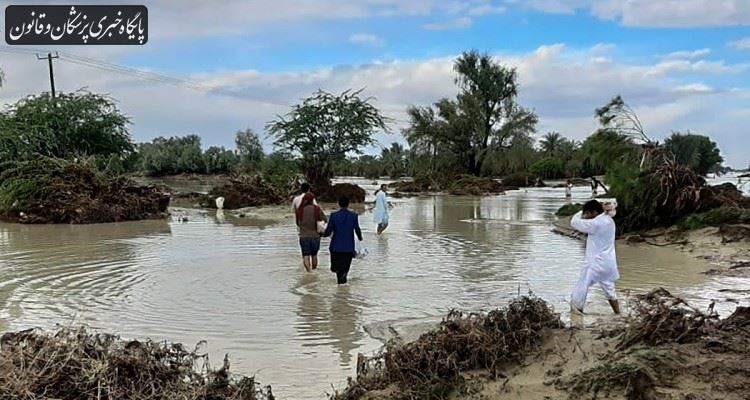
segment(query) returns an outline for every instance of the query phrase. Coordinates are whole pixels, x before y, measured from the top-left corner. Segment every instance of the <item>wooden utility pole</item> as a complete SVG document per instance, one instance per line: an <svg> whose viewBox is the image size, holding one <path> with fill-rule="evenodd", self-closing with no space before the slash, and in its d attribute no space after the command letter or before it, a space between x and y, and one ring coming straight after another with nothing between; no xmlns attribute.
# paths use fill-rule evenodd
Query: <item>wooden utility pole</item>
<svg viewBox="0 0 750 400"><path fill-rule="evenodd" d="M36 59L41 60L48 60L51 91L52 97L55 98L55 91L54 76L52 59L56 58L60 58L59 57L57 51L53 57L52 53L48 53L46 57L40 57L38 54Z"/></svg>

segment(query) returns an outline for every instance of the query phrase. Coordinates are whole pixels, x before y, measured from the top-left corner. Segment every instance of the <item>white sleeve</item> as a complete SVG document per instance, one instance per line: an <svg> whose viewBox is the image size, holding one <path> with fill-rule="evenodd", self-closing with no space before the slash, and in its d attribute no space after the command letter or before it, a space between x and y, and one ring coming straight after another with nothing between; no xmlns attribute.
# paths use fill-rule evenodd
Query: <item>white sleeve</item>
<svg viewBox="0 0 750 400"><path fill-rule="evenodd" d="M580 211L572 217L571 222L571 226L575 229L581 232L585 233L590 234L596 231L599 225L599 221L597 218L591 219L582 219L582 211Z"/></svg>

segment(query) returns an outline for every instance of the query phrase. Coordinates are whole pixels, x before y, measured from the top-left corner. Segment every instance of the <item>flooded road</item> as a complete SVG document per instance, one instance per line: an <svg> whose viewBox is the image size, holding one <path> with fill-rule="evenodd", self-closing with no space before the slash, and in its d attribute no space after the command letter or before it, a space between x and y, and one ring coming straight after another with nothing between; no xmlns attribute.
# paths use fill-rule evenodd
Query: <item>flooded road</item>
<svg viewBox="0 0 750 400"><path fill-rule="evenodd" d="M303 272L293 222L271 223L226 217L220 222L211 214L190 216L190 222L160 221L80 226L40 226L0 225L0 330L84 323L128 337L147 337L193 343L206 339L214 364L219 364L225 352L230 354L234 372L256 375L261 382L272 385L279 398L320 399L354 373L357 353L373 351L382 344L366 332L391 321L434 320L451 309L480 310L504 305L510 297L530 291L554 304L557 310L567 313L567 300L584 256L583 243L551 232L553 214L563 201L562 189L528 189L488 198L462 198L443 196L394 200L389 231L377 238L369 211L360 217L370 255L353 263L349 286L337 287L329 268L327 249L322 251L322 268L310 275ZM748 282L721 282L698 274L707 266L689 256L668 249L620 247L618 253L622 278L618 287L620 294L662 286L687 294L704 305L716 293L708 290L725 284L746 286ZM592 289L589 310L595 316L609 313L599 289ZM576 187L574 201L588 200L589 189ZM371 195L375 186L365 186Z"/></svg>

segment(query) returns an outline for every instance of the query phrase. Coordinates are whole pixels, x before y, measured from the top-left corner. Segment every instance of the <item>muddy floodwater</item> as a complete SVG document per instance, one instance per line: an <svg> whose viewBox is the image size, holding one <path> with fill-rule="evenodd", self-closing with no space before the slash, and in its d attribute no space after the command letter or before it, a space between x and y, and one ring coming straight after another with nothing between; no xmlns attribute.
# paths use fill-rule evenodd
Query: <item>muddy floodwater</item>
<svg viewBox="0 0 750 400"><path fill-rule="evenodd" d="M225 217L217 221L213 213L191 214L186 224L175 220L80 226L38 226L0 225L0 331L33 327L54 328L55 324L85 324L128 337L148 337L192 344L205 339L214 364L219 364L225 352L230 354L234 372L256 375L261 382L272 384L279 398L320 399L353 374L358 352L372 352L382 344L376 337L390 325L434 320L452 309L481 310L504 305L511 296L532 291L567 315L569 292L576 279L584 254L583 243L551 232L554 211L564 202L562 189L528 189L488 198L463 198L440 196L394 200L389 230L377 238L369 211L360 216L370 256L353 264L349 286L336 287L334 275L328 271L328 241L324 239L321 269L306 275L301 265L293 221L276 222ZM704 306L718 295L718 287L747 286L748 281L704 277L705 263L669 249L619 247L618 253L622 278L618 287L621 296L659 286L670 288ZM588 310L594 318L608 315L606 303L597 289L592 289ZM575 188L574 201L588 200L588 188ZM375 186L365 185L371 196Z"/></svg>

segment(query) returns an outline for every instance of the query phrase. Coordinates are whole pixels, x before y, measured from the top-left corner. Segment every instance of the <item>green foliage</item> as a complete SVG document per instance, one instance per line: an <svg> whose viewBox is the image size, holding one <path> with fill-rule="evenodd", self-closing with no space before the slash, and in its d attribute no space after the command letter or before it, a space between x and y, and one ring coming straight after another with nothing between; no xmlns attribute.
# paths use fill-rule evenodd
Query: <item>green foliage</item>
<svg viewBox="0 0 750 400"><path fill-rule="evenodd" d="M556 211L555 215L559 217L569 217L574 215L582 210L582 204L578 203L569 203L571 204L566 204L562 206Z"/></svg>
<svg viewBox="0 0 750 400"><path fill-rule="evenodd" d="M52 190L51 186L52 178L49 171L59 168L62 161L58 161L54 159L44 158L37 161L12 161L4 162L0 167L0 213L5 214L14 206L24 205L32 201L45 198Z"/></svg>
<svg viewBox="0 0 750 400"><path fill-rule="evenodd" d="M596 132L585 140L582 145L582 151L586 158L586 163L592 175L599 175L611 170L615 165L625 163L637 163L638 155L638 148L628 136L622 134L612 130L604 129Z"/></svg>
<svg viewBox="0 0 750 400"><path fill-rule="evenodd" d="M94 156L108 157L113 155L125 158L134 148L127 127L129 120L119 110L112 99L108 97L83 91L73 93L60 93L54 98L48 93L29 96L8 107L0 113L0 160L28 159L37 156L68 158Z"/></svg>
<svg viewBox="0 0 750 400"><path fill-rule="evenodd" d="M674 133L664 142L664 149L674 157L678 163L689 167L702 176L719 169L724 160L716 143L706 136L688 133L684 134Z"/></svg>
<svg viewBox="0 0 750 400"><path fill-rule="evenodd" d="M560 158L554 157L548 157L537 162L531 166L531 173L544 179L556 179L563 178L565 174L565 163Z"/></svg>
<svg viewBox="0 0 750 400"><path fill-rule="evenodd" d="M203 162L205 166L205 172L209 174L226 174L231 172L235 166L237 166L239 162L238 156L232 150L227 150L223 147L212 146L203 153Z"/></svg>
<svg viewBox="0 0 750 400"><path fill-rule="evenodd" d="M253 170L258 168L264 157L264 153L262 145L258 135L254 133L251 129L245 129L247 130L237 132L235 136L235 142L240 164L244 169Z"/></svg>
<svg viewBox="0 0 750 400"><path fill-rule="evenodd" d="M407 161L406 153L402 145L398 143L392 143L390 148L384 148L381 153L380 160L383 165L383 169L386 175L393 179L400 178L406 174L407 166Z"/></svg>
<svg viewBox="0 0 750 400"><path fill-rule="evenodd" d="M292 192L298 189L297 181L299 168L299 163L289 152L278 151L265 156L261 163L261 172L265 181L279 193L284 195Z"/></svg>
<svg viewBox="0 0 750 400"><path fill-rule="evenodd" d="M681 229L689 230L693 230L711 226L720 226L727 223L738 224L750 224L750 210L734 207L721 207L703 213L695 214L689 216L680 221L678 225Z"/></svg>
<svg viewBox="0 0 750 400"><path fill-rule="evenodd" d="M455 81L460 90L455 100L443 99L436 102L433 107L410 107L407 111L411 125L403 132L412 148L420 154L438 160L449 159L450 169L455 173L467 172L478 177L484 170L484 165L493 152L509 147L509 143L515 135L524 134L529 135L533 133L538 119L534 113L524 109L516 104L517 90L517 75L515 69L508 68L496 62L487 54L480 55L476 50L461 54L454 64L454 70L457 74ZM430 167L434 170L441 169L435 160ZM455 169L456 164L463 166L459 170Z"/></svg>
<svg viewBox="0 0 750 400"><path fill-rule="evenodd" d="M373 134L379 129L387 132L386 119L371 103L372 98L360 98L361 91L346 91L339 95L319 91L292 108L286 116L280 116L268 125L268 131L276 139L275 144L285 150L298 153L301 157L301 166L308 180L312 185L320 187L328 186L335 173L334 168L336 164L346 157L347 153L361 153L363 147L374 144Z"/></svg>
<svg viewBox="0 0 750 400"><path fill-rule="evenodd" d="M188 173L204 173L206 168L201 147L201 140L199 136L195 135L189 135L184 137L156 138L150 143L144 143L139 145L140 161L141 163L140 170L147 174L156 176L173 174Z"/></svg>

